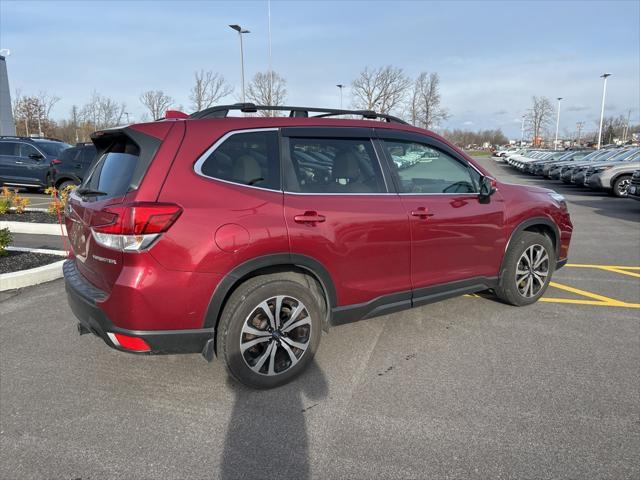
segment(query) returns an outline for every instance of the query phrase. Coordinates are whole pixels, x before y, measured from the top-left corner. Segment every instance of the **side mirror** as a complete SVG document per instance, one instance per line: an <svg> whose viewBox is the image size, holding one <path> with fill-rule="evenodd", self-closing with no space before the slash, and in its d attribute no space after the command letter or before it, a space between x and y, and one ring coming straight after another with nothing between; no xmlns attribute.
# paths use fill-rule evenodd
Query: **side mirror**
<svg viewBox="0 0 640 480"><path fill-rule="evenodd" d="M491 177L485 176L481 176L479 183L479 199L481 203L487 203L490 201L490 197L496 192L497 188L497 183L495 179Z"/></svg>
<svg viewBox="0 0 640 480"><path fill-rule="evenodd" d="M41 160L44 158L41 154L37 153L31 153L33 154L29 154L28 157L35 160Z"/></svg>

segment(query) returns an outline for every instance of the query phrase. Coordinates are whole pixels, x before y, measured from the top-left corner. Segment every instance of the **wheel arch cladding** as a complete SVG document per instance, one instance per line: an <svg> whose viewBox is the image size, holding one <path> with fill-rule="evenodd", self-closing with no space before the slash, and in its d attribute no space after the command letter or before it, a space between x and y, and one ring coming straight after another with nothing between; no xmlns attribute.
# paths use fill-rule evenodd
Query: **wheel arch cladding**
<svg viewBox="0 0 640 480"><path fill-rule="evenodd" d="M252 259L239 265L226 275L217 286L210 300L204 320L204 328L216 328L221 314L228 299L236 288L245 281L256 276L278 273L290 272L305 275L314 281L326 309L325 322L325 328L328 323L330 312L337 304L337 298L334 284L326 268L319 261L304 255L283 253L263 256Z"/></svg>

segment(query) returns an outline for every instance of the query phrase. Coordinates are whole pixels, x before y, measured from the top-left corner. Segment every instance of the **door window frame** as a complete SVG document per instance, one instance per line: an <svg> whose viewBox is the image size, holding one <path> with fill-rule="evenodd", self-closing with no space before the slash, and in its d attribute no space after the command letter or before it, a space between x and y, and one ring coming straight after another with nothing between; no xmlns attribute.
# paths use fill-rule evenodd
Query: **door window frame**
<svg viewBox="0 0 640 480"><path fill-rule="evenodd" d="M282 187L284 192L291 195L312 196L381 196L396 195L397 192L386 163L381 156L382 152L376 142L374 128L352 127L282 127L281 132L280 152L282 175ZM373 153L372 161L376 162L383 180L385 192L369 192L365 193L349 192L297 192L289 190L287 179L291 182L290 176L295 172L290 152L290 140L292 138L319 138L350 139L370 142Z"/></svg>
<svg viewBox="0 0 640 480"><path fill-rule="evenodd" d="M445 154L453 160L458 162L469 170L473 170L481 177L486 176L479 169L446 144L432 137L415 133L395 130L382 129L376 128L374 133L376 142L380 151L383 156L393 184L398 195L405 196L468 196L477 197L480 192L462 192L458 193L454 192L402 192L401 187L395 165L384 144L384 141L412 142L422 144ZM469 172L470 180L478 190L480 185L475 185L474 179Z"/></svg>

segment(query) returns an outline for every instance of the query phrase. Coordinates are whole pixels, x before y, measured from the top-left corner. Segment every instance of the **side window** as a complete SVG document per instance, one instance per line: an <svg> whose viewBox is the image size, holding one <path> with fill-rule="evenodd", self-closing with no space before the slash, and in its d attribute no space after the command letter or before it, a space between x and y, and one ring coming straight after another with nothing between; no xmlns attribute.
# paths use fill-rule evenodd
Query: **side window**
<svg viewBox="0 0 640 480"><path fill-rule="evenodd" d="M93 161L97 153L97 150L93 147L86 147L82 149L82 162L88 165L89 164Z"/></svg>
<svg viewBox="0 0 640 480"><path fill-rule="evenodd" d="M0 155L12 156L16 156L18 153L18 143L14 142L0 142Z"/></svg>
<svg viewBox="0 0 640 480"><path fill-rule="evenodd" d="M424 144L407 141L398 141L384 140L384 145L392 161L399 183L401 193L476 193L480 175L472 169L445 153L441 151Z"/></svg>
<svg viewBox="0 0 640 480"><path fill-rule="evenodd" d="M289 138L290 157L293 165L293 175L287 175L287 190L292 192L311 193L332 193L341 194L364 193L386 193L385 184L375 152L370 139L322 138Z"/></svg>
<svg viewBox="0 0 640 480"><path fill-rule="evenodd" d="M243 185L247 185L276 190L280 189L280 176L278 142L278 135L276 131L257 131L255 132L238 133L230 136L209 155L202 164L200 170L203 175Z"/></svg>
<svg viewBox="0 0 640 480"><path fill-rule="evenodd" d="M35 154L40 155L40 153L36 148L29 144L24 143L20 143L19 145L20 147L20 151L19 156L23 157L27 157L32 154Z"/></svg>

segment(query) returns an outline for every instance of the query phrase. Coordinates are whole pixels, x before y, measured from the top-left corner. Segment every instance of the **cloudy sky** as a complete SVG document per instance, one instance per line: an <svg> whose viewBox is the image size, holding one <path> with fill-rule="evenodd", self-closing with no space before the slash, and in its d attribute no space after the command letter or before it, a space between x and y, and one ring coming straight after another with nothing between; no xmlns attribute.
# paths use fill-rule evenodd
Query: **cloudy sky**
<svg viewBox="0 0 640 480"><path fill-rule="evenodd" d="M601 73L612 72L607 91L607 115L632 114L632 123L640 123L640 1L619 1L406 2L396 1L271 1L273 68L287 79L288 104L339 107L338 83L349 84L365 66L397 65L412 77L423 71L440 73L442 101L452 116L443 126L475 129L501 127L510 137L520 137L520 117L529 106L532 96L563 97L561 131L574 131L576 122L585 121L587 130L596 128L602 92ZM195 69L220 71L236 89L227 101L235 102L240 91L239 41L227 24L240 24L252 32L245 37L245 65L247 78L269 66L267 1L226 2L204 1L46 1L0 1L0 47L12 50L8 63L11 90L33 95L43 89L62 98L54 109L54 118L66 117L72 105L84 105L93 90L125 103L135 120L144 112L138 98L142 90L163 89L189 112L189 94ZM345 106L349 104L350 91L345 89Z"/></svg>

